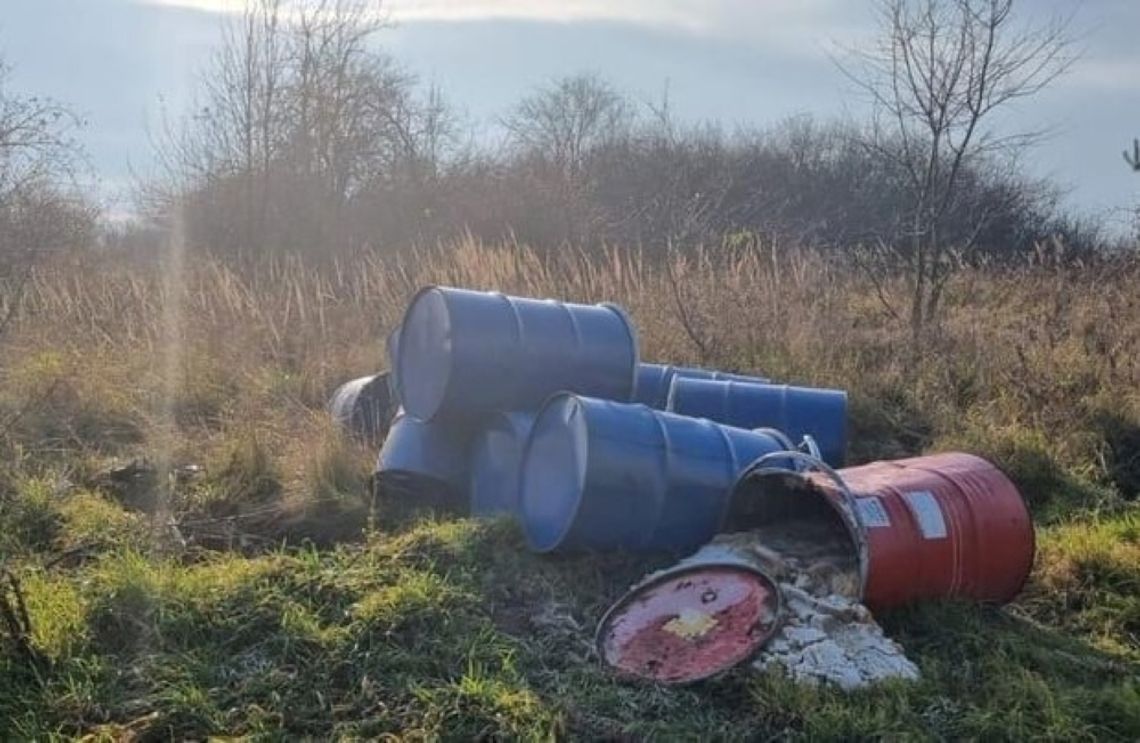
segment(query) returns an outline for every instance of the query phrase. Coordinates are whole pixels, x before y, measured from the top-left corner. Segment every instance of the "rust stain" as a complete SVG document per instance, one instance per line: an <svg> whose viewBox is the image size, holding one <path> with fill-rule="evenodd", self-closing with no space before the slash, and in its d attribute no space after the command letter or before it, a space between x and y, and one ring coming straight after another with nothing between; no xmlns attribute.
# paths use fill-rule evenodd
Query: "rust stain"
<svg viewBox="0 0 1140 743"><path fill-rule="evenodd" d="M629 600L607 619L602 638L604 660L624 674L646 678L664 683L682 683L702 679L733 666L751 656L774 631L778 612L777 590L769 579L757 572L731 566L701 566L674 577L667 576L636 590Z"/></svg>

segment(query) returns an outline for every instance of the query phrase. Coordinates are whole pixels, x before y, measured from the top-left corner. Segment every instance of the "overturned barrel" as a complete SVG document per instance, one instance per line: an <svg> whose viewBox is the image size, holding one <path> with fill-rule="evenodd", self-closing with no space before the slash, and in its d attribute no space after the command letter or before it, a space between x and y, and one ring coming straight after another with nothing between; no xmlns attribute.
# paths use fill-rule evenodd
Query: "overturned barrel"
<svg viewBox="0 0 1140 743"><path fill-rule="evenodd" d="M742 473L731 493L724 521L724 531L747 531L769 528L783 534L789 525L810 522L831 525L849 538L849 548L859 559L860 597L871 609L884 609L927 599L956 598L1002 603L1014 598L1027 580L1034 559L1034 534L1030 515L1016 486L997 468L979 457L960 453L950 453L878 463L835 471L817 462L818 472L792 472L782 468L784 457L759 460Z"/></svg>
<svg viewBox="0 0 1140 743"><path fill-rule="evenodd" d="M523 450L535 416L525 413L496 413L484 420L476 434L471 449L470 507L472 515L483 517L502 515L516 515L518 508L520 463Z"/></svg>
<svg viewBox="0 0 1140 743"><path fill-rule="evenodd" d="M770 380L765 378L697 368L657 364L642 363L638 366L636 386L633 401L659 409L666 410L671 383L675 378L698 379L760 383L766 383Z"/></svg>
<svg viewBox="0 0 1140 743"><path fill-rule="evenodd" d="M578 549L683 550L698 546L716 533L731 485L742 470L757 457L785 450L786 444L774 435L722 426L709 421L673 415L643 406L561 394L552 397L538 414L524 450L520 479L519 514L530 548L540 552Z"/></svg>
<svg viewBox="0 0 1140 743"><path fill-rule="evenodd" d="M771 427L783 432L797 442L807 435L813 438L825 462L833 466L843 466L846 448L847 396L843 390L807 388L783 385L676 377L671 384L666 410L680 414L705 418L728 425L744 428Z"/></svg>
<svg viewBox="0 0 1140 743"><path fill-rule="evenodd" d="M430 286L417 293L404 316L398 341L397 381L402 402L409 415L428 422L442 413L461 415L506 410L536 409L553 392L570 391L610 399L629 400L633 391L638 360L636 334L627 314L616 305L585 305L512 297L501 294Z"/></svg>
<svg viewBox="0 0 1140 743"><path fill-rule="evenodd" d="M387 431L395 409L389 385L389 373L385 373L354 379L340 386L334 393L327 407L334 422L353 438L369 444L377 444Z"/></svg>
<svg viewBox="0 0 1140 743"><path fill-rule="evenodd" d="M466 510L468 475L468 457L471 435L470 426L451 422L445 425L418 421L399 410L380 451L374 477L380 490L391 496L413 500L415 505L438 506Z"/></svg>

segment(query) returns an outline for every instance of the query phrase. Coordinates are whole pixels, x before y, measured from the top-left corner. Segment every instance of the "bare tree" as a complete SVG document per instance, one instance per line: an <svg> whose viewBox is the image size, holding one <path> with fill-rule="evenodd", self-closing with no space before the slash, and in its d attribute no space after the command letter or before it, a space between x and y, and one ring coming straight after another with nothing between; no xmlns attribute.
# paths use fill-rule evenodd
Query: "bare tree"
<svg viewBox="0 0 1140 743"><path fill-rule="evenodd" d="M594 74L579 74L564 78L527 96L519 102L512 113L503 120L503 124L519 147L544 157L571 176L578 174L583 168L587 154L628 132L633 112L627 100L604 80Z"/></svg>
<svg viewBox="0 0 1140 743"><path fill-rule="evenodd" d="M10 69L0 60L0 335L14 316L25 284L37 260L46 253L85 244L93 234L95 211L78 193L74 178L83 153L73 135L82 122L68 108L48 98L16 92L10 89Z"/></svg>
<svg viewBox="0 0 1140 743"><path fill-rule="evenodd" d="M581 73L557 80L525 96L501 122L509 135L515 150L535 176L538 197L546 203L545 211L558 213L556 236L552 241L585 244L591 242L604 217L592 198L591 160L602 151L628 138L635 112L628 100L607 82L595 74Z"/></svg>
<svg viewBox="0 0 1140 743"><path fill-rule="evenodd" d="M412 210L400 210L396 201L432 187L454 132L450 111L435 89L419 95L416 80L375 47L375 34L387 25L378 0L247 0L246 12L230 25L203 81L202 104L182 128L169 132L159 151L170 186L157 189L158 217L176 198L185 202L190 243L218 252L238 255L278 250L335 250L368 244L375 238L377 214L414 219Z"/></svg>
<svg viewBox="0 0 1140 743"><path fill-rule="evenodd" d="M903 172L911 193L910 204L900 205L900 234L885 236L878 244L891 263L905 266L911 283L910 322L916 340L929 322L935 319L946 282L993 215L984 203L977 205L972 230L950 245L942 233L944 218L957 207L966 187L964 175L984 171L999 162L1012 163L1042 132L1003 133L994 125L995 113L1044 89L1072 63L1071 44L1061 19L1037 26L1021 22L1014 13L1015 0L880 0L878 7L881 34L875 47L853 52L854 62L840 65L851 80L868 93L876 109L875 124L864 142L877 156Z"/></svg>
<svg viewBox="0 0 1140 743"><path fill-rule="evenodd" d="M1131 153L1126 150L1123 154L1125 160L1132 169L1136 172L1140 172L1140 138L1133 141L1133 148Z"/></svg>

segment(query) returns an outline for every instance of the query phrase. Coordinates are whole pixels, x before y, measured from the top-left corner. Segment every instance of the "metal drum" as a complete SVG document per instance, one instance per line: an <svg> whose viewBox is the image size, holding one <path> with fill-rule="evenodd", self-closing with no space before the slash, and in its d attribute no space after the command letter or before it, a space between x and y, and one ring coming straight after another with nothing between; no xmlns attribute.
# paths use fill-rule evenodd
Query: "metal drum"
<svg viewBox="0 0 1140 743"><path fill-rule="evenodd" d="M442 414L457 415L537 408L549 395L559 391L571 391L610 399L629 400L632 394L638 360L636 334L627 314L615 305L585 305L511 297L507 295L431 286L416 294L405 314L398 342L399 350L397 378L401 400L409 415L427 422Z"/></svg>
<svg viewBox="0 0 1140 743"><path fill-rule="evenodd" d="M841 390L806 388L783 385L704 380L677 377L672 382L666 409L679 414L705 418L728 425L744 428L771 427L781 431L797 441L808 435L814 439L824 461L833 466L842 466L845 460L847 411L847 394Z"/></svg>
<svg viewBox="0 0 1140 743"><path fill-rule="evenodd" d="M698 368L680 367L668 365L641 363L638 368L636 388L633 401L663 410L667 409L668 396L673 379L677 378L764 383L769 382L766 378L735 374Z"/></svg>
<svg viewBox="0 0 1140 743"><path fill-rule="evenodd" d="M516 515L518 508L520 463L523 449L535 417L526 413L499 413L491 416L483 422L472 443L470 497L471 514L475 516L490 517L501 515Z"/></svg>
<svg viewBox="0 0 1140 743"><path fill-rule="evenodd" d="M331 416L336 424L352 437L365 443L376 444L386 433L393 414L394 406L390 395L389 374L385 372L376 375L355 379L342 385L334 392L328 407Z"/></svg>
<svg viewBox="0 0 1140 743"><path fill-rule="evenodd" d="M379 454L375 477L380 489L397 497L411 498L432 505L446 505L465 510L469 471L469 451L471 431L469 426L451 422L445 425L418 421L399 410L393 422Z"/></svg>
<svg viewBox="0 0 1140 743"><path fill-rule="evenodd" d="M1034 558L1034 533L1029 512L1015 485L991 463L970 454L948 453L895 461L881 462L836 471L817 461L815 473L781 470L786 457L761 459L745 470L733 487L724 523L724 531L745 531L806 519L830 520L850 536L850 547L858 557L862 601L873 609L885 609L927 599L958 598L1000 603L1009 601L1020 591L1028 577Z"/></svg>
<svg viewBox="0 0 1140 743"><path fill-rule="evenodd" d="M387 336L386 343L386 351L389 362L389 376L388 380L391 398L395 407L400 407L399 396L399 386L397 377L399 350L399 341L400 327L398 326Z"/></svg>
<svg viewBox="0 0 1140 743"><path fill-rule="evenodd" d="M689 683L711 677L750 658L770 639L780 625L782 597L774 580L755 566L743 561L699 553L674 567L658 572L639 583L608 610L599 624L595 643L602 661L622 675L667 684Z"/></svg>
<svg viewBox="0 0 1140 743"><path fill-rule="evenodd" d="M520 484L520 519L531 548L540 552L577 549L686 550L705 542L717 532L730 487L740 472L759 456L786 450L786 443L777 436L722 426L709 421L673 415L643 406L561 394L552 397L537 416L523 454Z"/></svg>

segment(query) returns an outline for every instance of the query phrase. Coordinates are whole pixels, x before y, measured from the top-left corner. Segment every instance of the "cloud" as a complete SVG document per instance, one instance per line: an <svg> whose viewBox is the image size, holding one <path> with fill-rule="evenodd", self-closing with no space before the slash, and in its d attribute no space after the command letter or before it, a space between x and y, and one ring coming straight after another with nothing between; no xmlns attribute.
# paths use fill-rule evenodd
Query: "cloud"
<svg viewBox="0 0 1140 743"><path fill-rule="evenodd" d="M1062 85L1104 92L1140 92L1140 56L1116 56L1084 59L1078 62L1062 80Z"/></svg>
<svg viewBox="0 0 1140 743"><path fill-rule="evenodd" d="M514 20L559 23L584 22L615 22L764 45L795 55L817 56L835 41L849 42L861 31L867 14L839 0L630 0L442 0L386 0L382 7L396 23ZM244 6L244 0L142 0L149 3L219 12L239 12Z"/></svg>

